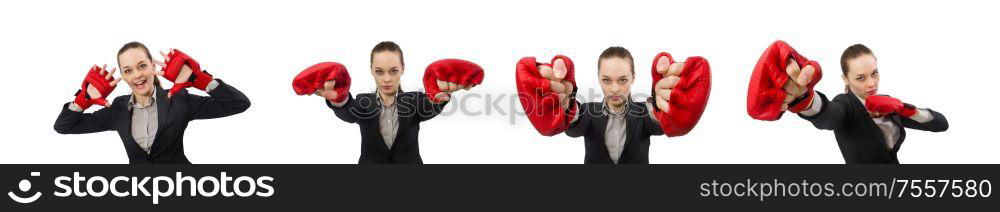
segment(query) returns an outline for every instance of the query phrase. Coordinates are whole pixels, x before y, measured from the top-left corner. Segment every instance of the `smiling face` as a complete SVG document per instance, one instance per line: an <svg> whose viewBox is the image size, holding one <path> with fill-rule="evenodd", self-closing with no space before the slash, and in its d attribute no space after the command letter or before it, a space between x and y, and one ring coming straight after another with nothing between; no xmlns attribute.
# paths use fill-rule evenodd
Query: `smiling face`
<svg viewBox="0 0 1000 212"><path fill-rule="evenodd" d="M871 95L876 95L878 90L879 80L879 75L876 58L871 54L864 54L855 58L846 60L848 71L845 76L841 76L848 88L856 95L863 99Z"/></svg>
<svg viewBox="0 0 1000 212"><path fill-rule="evenodd" d="M380 51L372 54L371 72L378 87L378 92L383 95L390 96L394 95L398 92L401 75L403 74L404 68L402 64L401 57L399 53L395 51Z"/></svg>
<svg viewBox="0 0 1000 212"><path fill-rule="evenodd" d="M155 73L153 64L149 55L148 51L143 48L130 48L118 55L118 59L122 77L132 90L134 95L143 96L150 96L154 85Z"/></svg>
<svg viewBox="0 0 1000 212"><path fill-rule="evenodd" d="M622 107L630 94L630 89L633 82L633 77L631 63L627 59L619 57L613 57L601 59L598 72L601 86L605 96L605 101L612 107Z"/></svg>

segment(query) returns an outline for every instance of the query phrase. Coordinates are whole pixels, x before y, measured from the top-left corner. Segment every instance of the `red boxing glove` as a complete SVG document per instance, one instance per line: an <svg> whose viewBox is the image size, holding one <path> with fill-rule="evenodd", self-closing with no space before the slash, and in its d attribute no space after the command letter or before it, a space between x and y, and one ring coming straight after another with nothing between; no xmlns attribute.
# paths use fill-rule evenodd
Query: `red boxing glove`
<svg viewBox="0 0 1000 212"><path fill-rule="evenodd" d="M789 104L788 112L798 113L805 110L810 104L814 95L813 88L822 78L822 73L818 62L809 60L795 51L793 48L783 41L778 40L768 47L757 62L750 80L747 97L747 112L752 118L760 120L771 121L780 119L783 113L782 108L786 94L783 88L786 82L791 83L795 83L786 70L787 69L789 57L802 67L809 65L813 67L815 71L810 82L805 86L807 90L805 94Z"/></svg>
<svg viewBox="0 0 1000 212"><path fill-rule="evenodd" d="M88 72L82 84L81 89L77 91L74 103L84 110L95 104L105 106L103 105L108 105L106 98L116 87L116 85L110 85L111 82L115 80L114 78L110 79L105 78L107 74L111 74L102 68L95 65ZM90 84L101 93L101 97L97 98L91 98L87 91Z"/></svg>
<svg viewBox="0 0 1000 212"><path fill-rule="evenodd" d="M892 113L896 113L902 116L907 117L912 116L918 112L915 107L911 105L903 103L898 99L883 95L870 95L865 100L865 106L869 112L876 112L882 115L887 115Z"/></svg>
<svg viewBox="0 0 1000 212"><path fill-rule="evenodd" d="M177 78L180 73L183 66L186 65L192 69L192 73L187 82L174 84L169 92L171 95L187 87L194 87L204 91L209 83L214 79L214 77L201 69L199 63L184 53L179 50L175 49L168 54L165 62L165 66L162 70L165 78L172 82L176 82Z"/></svg>
<svg viewBox="0 0 1000 212"><path fill-rule="evenodd" d="M669 105L669 109L665 112L658 109L657 107L654 113L665 135L672 137L685 135L693 129L700 119L706 107L709 97L711 89L711 73L709 64L707 60L701 57L688 57L679 76L679 80L670 92ZM653 95L655 95L655 85L665 76L657 71L657 63L661 56L665 56L669 63L673 65L674 61L670 54L665 52L661 52L654 59L652 67L653 91Z"/></svg>
<svg viewBox="0 0 1000 212"><path fill-rule="evenodd" d="M436 81L438 80L449 82L461 85L470 86L478 85L482 83L484 76L484 70L478 65L471 62L459 59L443 59L431 63L426 69L424 73L423 80L427 96L432 102L437 103L442 102L435 96L442 92Z"/></svg>
<svg viewBox="0 0 1000 212"><path fill-rule="evenodd" d="M348 94L351 83L351 79L346 67L339 63L333 62L323 62L311 66L297 75L292 82L292 86L296 94L301 95L311 94L318 90L322 90L326 81L335 81L333 90L338 96L334 99L329 99L336 103L342 102L348 98Z"/></svg>
<svg viewBox="0 0 1000 212"><path fill-rule="evenodd" d="M516 67L516 83L519 99L527 117L539 133L545 136L552 136L563 132L568 129L570 121L574 118L577 112L578 108L575 104L571 104L568 111L563 109L560 105L558 94L550 86L550 80L541 76L538 67L540 65L551 66L551 64L545 63L537 63L535 57L524 57L518 63ZM574 88L573 94L575 94L576 85L574 75L574 66L572 60L566 56L558 55L551 60L553 64L557 59L562 59L566 65L566 73L563 79L571 83Z"/></svg>

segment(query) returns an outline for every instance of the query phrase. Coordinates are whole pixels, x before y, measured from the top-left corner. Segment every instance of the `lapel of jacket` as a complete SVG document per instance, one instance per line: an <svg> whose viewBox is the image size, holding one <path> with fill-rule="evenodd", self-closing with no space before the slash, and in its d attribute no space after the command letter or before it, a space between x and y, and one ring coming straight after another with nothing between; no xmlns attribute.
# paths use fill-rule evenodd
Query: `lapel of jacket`
<svg viewBox="0 0 1000 212"><path fill-rule="evenodd" d="M606 139L606 133L608 121L609 116L605 113L607 112L603 102L602 102L600 106L595 108L594 114L595 116L592 121L592 126L596 126L597 131L596 134L601 136L595 142L599 143L600 148L599 152L603 153L607 157L610 162L610 153L607 148Z"/></svg>
<svg viewBox="0 0 1000 212"><path fill-rule="evenodd" d="M154 141L150 148L150 155L158 154L158 146L163 146L159 144L163 141L159 139L161 134L166 127L166 123L168 119L167 115L171 105L172 98L167 98L167 91L154 85L154 87L156 93L157 117L157 130L154 136ZM175 95L174 98L178 98L180 96ZM187 91L182 91L177 93L185 92Z"/></svg>
<svg viewBox="0 0 1000 212"><path fill-rule="evenodd" d="M402 97L404 93L400 88L394 98L394 103L396 108L397 118L396 116L397 127L397 131L393 142L393 146L396 146L401 139L402 134L399 129L408 128L403 126L404 123L408 123L409 119L414 114L409 114L417 109L412 107L417 103L413 102L405 104L400 104L403 99ZM400 116L400 111L405 111L408 113ZM407 97L407 99L412 100L415 98ZM389 150L390 152L394 149L390 148Z"/></svg>
<svg viewBox="0 0 1000 212"><path fill-rule="evenodd" d="M623 143L622 156L628 149L629 145L632 141L636 130L637 130L637 126L640 116L636 116L641 110L638 105L634 105L630 100L625 104L629 105L626 108L626 113L624 114L626 118L626 138L624 144Z"/></svg>
<svg viewBox="0 0 1000 212"><path fill-rule="evenodd" d="M849 91L847 94L851 97L849 98L855 108L860 108L855 110L859 113L857 116L860 116L863 124L862 129L867 129L868 134L876 139L882 145L878 145L886 152L892 151L887 146L887 142L884 134L881 129L874 121L869 115L867 109L861 101L856 95Z"/></svg>
<svg viewBox="0 0 1000 212"><path fill-rule="evenodd" d="M124 130L126 141L124 141L126 146L132 147L141 151L142 148L138 146L138 145L135 141L135 139L132 134L132 110L130 109L131 105L130 106L130 101L125 101L125 103L120 107L125 108L121 114L124 118L125 122L124 123ZM133 99L131 93L127 99Z"/></svg>
<svg viewBox="0 0 1000 212"><path fill-rule="evenodd" d="M891 119L897 129L899 134L897 139L892 149L892 153L896 153L900 150L901 145L905 139L906 134L902 126L901 120L899 115L891 115L891 116L886 117Z"/></svg>

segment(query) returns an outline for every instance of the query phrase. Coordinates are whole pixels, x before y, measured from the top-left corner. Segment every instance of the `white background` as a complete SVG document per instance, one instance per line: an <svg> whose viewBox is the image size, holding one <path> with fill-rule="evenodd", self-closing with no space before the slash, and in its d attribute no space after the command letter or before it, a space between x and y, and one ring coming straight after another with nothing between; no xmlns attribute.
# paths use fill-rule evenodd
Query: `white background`
<svg viewBox="0 0 1000 212"><path fill-rule="evenodd" d="M995 120L998 40L996 3L972 1L897 2L847 1L806 2L798 1L664 1L650 2L514 1L397 1L316 2L102 1L6 1L0 8L0 68L3 72L0 132L0 163L128 163L123 146L115 131L81 135L59 135L51 128L63 103L70 101L91 64L116 64L115 52L127 41L142 41L154 51L178 47L197 59L207 70L247 94L253 103L248 111L231 117L191 122L185 138L186 154L193 163L357 163L360 147L358 126L339 121L318 97L295 96L289 82L300 70L320 61L337 61L347 65L354 79L352 93L373 92L375 85L367 70L370 48L379 41L392 40L403 46L407 67L401 84L406 91L418 90L424 66L437 59L460 58L477 62L486 69L485 84L457 95L467 111L481 112L489 106L484 95L509 97L500 101L504 114L521 107L514 99L514 65L521 56L536 56L546 61L555 54L566 54L575 60L581 95L591 89L600 95L596 74L596 58L607 46L626 46L636 58L637 79L632 89L634 94L648 96L650 63L656 53L664 50L680 58L698 55L709 59L713 73L713 88L707 111L697 128L688 135L676 138L652 137L651 163L844 163L832 132L815 129L807 122L789 114L775 123L752 120L745 112L746 87L751 70L763 50L776 39L785 40L808 58L820 61L826 75L816 88L832 97L843 91L838 58L845 47L860 42L873 49L880 62L881 91L921 107L930 107L946 115L951 126L947 132L933 133L909 130L899 157L902 163L1000 163ZM419 147L426 163L583 163L584 139L561 136L541 137L523 116L511 118L492 108L489 116L454 113L460 105L453 103L445 109L453 113L423 123ZM131 90L123 82L111 96L127 95Z"/></svg>

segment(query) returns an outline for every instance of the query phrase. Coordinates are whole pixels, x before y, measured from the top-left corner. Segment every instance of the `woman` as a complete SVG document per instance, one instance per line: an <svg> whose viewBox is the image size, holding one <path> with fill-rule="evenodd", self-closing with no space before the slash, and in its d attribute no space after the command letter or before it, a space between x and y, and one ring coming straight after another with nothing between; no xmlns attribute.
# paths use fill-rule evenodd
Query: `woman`
<svg viewBox="0 0 1000 212"><path fill-rule="evenodd" d="M570 124L565 134L571 137L584 137L585 145L585 164L649 164L649 155L650 137L664 134L654 112L658 110L655 105L655 101L650 100L642 102L632 100L630 90L635 76L632 56L629 51L621 47L609 47L598 57L598 74L601 88L604 94L603 101L582 103L571 100L578 108L576 117L570 120Z"/></svg>
<svg viewBox="0 0 1000 212"><path fill-rule="evenodd" d="M553 58L551 64L539 63L532 57L521 58L517 66L517 83L520 100L530 121L542 135L551 136L563 132L573 138L584 137L585 149L584 164L649 164L650 137L659 135L680 136L687 134L694 128L704 111L710 91L710 69L706 59L692 56L683 62L675 62L667 52L660 53L655 57L651 71L653 81L652 96L645 101L634 101L631 97L631 87L635 79L634 60L630 52L622 47L609 47L599 55L597 73L604 98L599 102L580 102L575 98L576 86L574 66L570 58L563 56Z"/></svg>
<svg viewBox="0 0 1000 212"><path fill-rule="evenodd" d="M427 92L402 92L400 79L404 72L403 54L401 48L393 42L387 41L377 44L372 50L370 56L370 72L376 82L377 87L375 93L365 93L352 97L349 92L350 77L345 67L338 63L328 62L317 64L299 74L292 83L297 94L302 95L313 93L324 98L325 103L342 121L359 124L362 139L361 152L359 163L396 163L421 164L422 160L419 152L418 137L421 122L429 120L440 114L444 107L451 99L450 93L462 89L469 89L483 82L483 70L477 65L467 61L452 59L440 60L429 65L424 75L423 81Z"/></svg>
<svg viewBox="0 0 1000 212"><path fill-rule="evenodd" d="M96 67L92 68L84 82L74 101L65 104L55 123L54 130L61 134L77 134L92 133L113 130L117 131L125 147L130 164L168 163L191 164L184 154L183 143L183 136L189 122L193 120L225 117L246 111L250 105L250 101L244 94L201 69L197 62L178 50L171 50L169 54L160 53L166 58L166 63L153 60L147 47L139 42L131 42L124 45L118 52L118 64L121 70L121 78L113 79L114 67L109 71ZM115 87L119 81L125 81L132 90L130 95L120 96L109 102L104 99ZM174 82L173 88L167 91L161 87L157 76L164 77ZM183 88L195 87L208 93L209 97L190 94ZM83 112L94 103L105 107L91 113ZM154 71L154 64L163 67L162 71Z"/></svg>
<svg viewBox="0 0 1000 212"><path fill-rule="evenodd" d="M845 93L837 95L831 102L823 93L816 91L800 95L795 99L807 95L814 95L821 98L813 98L805 110L798 113L800 117L811 122L817 129L833 130L846 163L850 164L863 163L884 163L899 164L897 153L906 136L905 128L936 132L948 130L948 122L942 114L930 109L917 108L892 97L878 94L879 72L876 58L871 50L863 45L857 44L847 48L843 53L840 62L842 70L842 79L846 86ZM796 65L790 63L789 68Z"/></svg>

